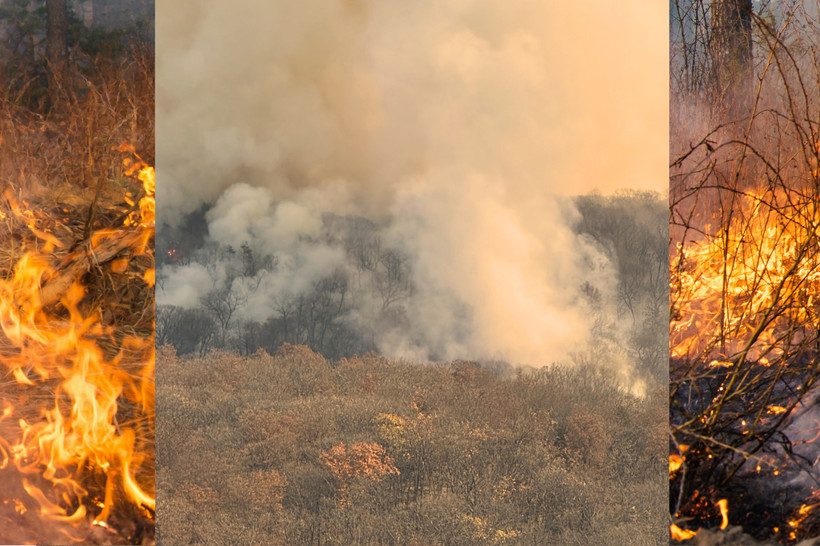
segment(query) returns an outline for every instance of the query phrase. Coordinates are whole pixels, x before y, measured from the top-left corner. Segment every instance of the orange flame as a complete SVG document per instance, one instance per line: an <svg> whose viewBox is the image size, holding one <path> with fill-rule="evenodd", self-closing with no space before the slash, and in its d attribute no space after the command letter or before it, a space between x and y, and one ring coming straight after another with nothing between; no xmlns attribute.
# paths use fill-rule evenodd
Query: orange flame
<svg viewBox="0 0 820 546"><path fill-rule="evenodd" d="M0 368L5 367L18 385L13 395L6 398L0 420L0 470L12 468L20 474L22 488L31 500L14 500L17 511L26 511L26 505L33 500L43 519L73 525L89 524L88 512L95 505L103 510L94 516L94 523L103 526L115 507L124 502L143 508L150 517L155 509L152 482L139 478L147 456L139 450L153 415L153 338L118 336L113 328L103 325L97 313L81 310L86 288L73 277L58 301L64 312L58 312L45 295L49 283L60 283L61 271L50 264L49 255L62 244L45 228L39 227L33 214L6 195L14 214L27 219L28 228L44 244L39 251L28 251L17 263L10 278L0 280ZM131 255L150 254L149 241L154 235L154 170L139 161L128 164L129 168L139 164L137 176L144 186L138 216L129 215L122 230L102 230L92 236L87 252L92 255L103 244L132 230L137 235L126 239ZM99 479L105 483L105 502L92 504L87 484ZM38 407L31 407L48 392L50 400ZM142 277L153 285L153 268ZM102 346L113 344L119 346L117 353ZM113 265L124 270L127 262ZM126 422L123 418L138 415Z"/></svg>
<svg viewBox="0 0 820 546"><path fill-rule="evenodd" d="M681 467L683 463L683 460L681 456L676 454L670 454L669 459L669 468L670 476L678 471Z"/></svg>
<svg viewBox="0 0 820 546"><path fill-rule="evenodd" d="M754 329L773 303L788 298L790 304L774 319L767 317L771 324L753 341L746 358L767 365L784 353L782 332L789 330L790 323L811 324L816 319L815 296L820 290L820 271L815 230L820 221L820 207L810 200L802 202L780 190L770 190L761 194L746 193L739 196L733 221L720 234L676 245L680 260L673 260L670 275L671 298L676 308L670 334L671 357L678 358L707 356L716 349L731 358L712 359L710 366L733 367L732 356L741 354ZM794 336L788 342L795 343Z"/></svg>
<svg viewBox="0 0 820 546"><path fill-rule="evenodd" d="M672 539L678 541L682 541L687 540L693 537L697 534L697 531L687 530L681 528L675 524L671 524L670 529Z"/></svg>
<svg viewBox="0 0 820 546"><path fill-rule="evenodd" d="M719 507L722 519L720 526L721 531L722 530L727 528L729 524L728 515L728 499L722 499L717 502L717 506Z"/></svg>

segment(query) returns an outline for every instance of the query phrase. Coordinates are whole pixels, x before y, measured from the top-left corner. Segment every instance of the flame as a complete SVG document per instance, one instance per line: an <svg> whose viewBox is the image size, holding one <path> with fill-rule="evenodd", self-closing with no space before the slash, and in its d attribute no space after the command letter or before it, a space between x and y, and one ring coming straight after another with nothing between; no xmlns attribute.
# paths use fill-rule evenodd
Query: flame
<svg viewBox="0 0 820 546"><path fill-rule="evenodd" d="M759 191L738 190L719 203L723 217L702 219L703 209L693 209L685 219L686 237L677 241L670 265L670 354L672 370L683 370L670 383L684 386L678 394L689 397L686 408L675 432L682 439L716 440L716 450L699 449L695 455L704 459L686 458L691 468L715 468L712 461L730 448L745 450L744 441L769 437L772 427L779 427L804 394L801 390L813 384L802 377L806 364L796 357L813 342L820 312L820 205L814 191L805 192L773 185ZM722 519L721 528L728 526L728 501L718 501ZM685 499L687 511L696 506L696 498ZM697 470L690 474L693 483L700 485ZM793 377L800 377L805 386L790 383ZM787 470L774 469L771 476L779 476ZM710 220L719 225L717 229L707 224ZM696 401L696 392L706 393ZM758 461L755 471L759 473L762 467Z"/></svg>
<svg viewBox="0 0 820 546"><path fill-rule="evenodd" d="M708 499L708 495L701 495L700 491L695 491L692 496L692 501L686 511L688 516L697 519L713 518L714 513L713 505L717 507L721 516L720 530L724 530L728 528L729 524L728 511L728 499L721 499L714 503ZM699 531L684 530L673 524L672 535L673 539L680 541L686 540L696 535ZM674 517L679 518L681 513L676 513ZM671 463L670 461L670 478L671 476ZM672 456L669 457L671 462Z"/></svg>
<svg viewBox="0 0 820 546"><path fill-rule="evenodd" d="M674 523L670 525L671 537L673 540L680 541L688 540L696 535L698 531L695 531L682 529Z"/></svg>
<svg viewBox="0 0 820 546"><path fill-rule="evenodd" d="M683 463L683 459L680 455L674 454L670 454L669 459L669 468L670 476L678 471L681 467Z"/></svg>
<svg viewBox="0 0 820 546"><path fill-rule="evenodd" d="M155 221L155 172L153 167L146 164L136 152L132 144L123 143L113 149L128 155L122 160L126 176L132 176L136 173L137 179L142 182L144 195L139 202L139 215L135 212L128 216L125 221L125 225L139 225L144 227L153 228ZM134 205L133 201L127 197L127 201L130 205Z"/></svg>
<svg viewBox="0 0 820 546"><path fill-rule="evenodd" d="M817 241L816 226L820 225L820 208L811 198L801 199L780 189L772 189L758 194L749 192L738 195L732 220L718 234L677 244L677 258L671 263L670 280L671 299L675 309L670 331L670 349L672 358L701 358L718 351L725 356L710 360L711 367L729 367L734 365L732 356L744 354L747 359L766 365L783 355L786 343L794 344L799 338L784 335L795 324L814 324L817 318L815 295L820 291L820 246ZM757 336L746 350L758 324L768 325ZM776 303L784 307L773 318L768 310Z"/></svg>
<svg viewBox="0 0 820 546"><path fill-rule="evenodd" d="M721 531L722 530L727 528L729 524L728 515L728 499L722 499L717 502L718 509L719 508L722 519L720 526Z"/></svg>
<svg viewBox="0 0 820 546"><path fill-rule="evenodd" d="M126 172L143 182L138 212L128 215L122 228L101 230L93 234L86 246L66 256L59 265L52 265L54 251L63 245L30 209L6 192L12 215L25 220L29 230L42 244L39 249L26 252L16 264L10 277L0 280L0 369L6 369L17 385L4 399L0 424L0 470L15 470L26 497L13 500L15 510L20 514L34 507L43 520L80 528L92 524L103 526L119 505L132 504L152 519L155 507L152 478L144 479L146 427L153 427L153 337L121 336L113 328L102 323L98 312L82 308L86 290L80 281L86 267L104 252L116 255L126 250L130 256L151 255L150 241L154 231L154 170L138 159L126 161ZM125 271L129 258L119 258L112 263L112 271ZM104 502L95 501L94 483L104 483ZM154 275L152 268L141 277L152 286ZM83 537L67 536L76 543Z"/></svg>

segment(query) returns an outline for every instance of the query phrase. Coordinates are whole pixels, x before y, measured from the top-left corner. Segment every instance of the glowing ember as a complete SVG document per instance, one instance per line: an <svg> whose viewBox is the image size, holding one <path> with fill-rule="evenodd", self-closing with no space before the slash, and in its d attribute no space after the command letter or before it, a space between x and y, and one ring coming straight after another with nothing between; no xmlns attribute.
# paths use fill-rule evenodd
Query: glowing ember
<svg viewBox="0 0 820 546"><path fill-rule="evenodd" d="M81 542L92 526L104 530L113 513L128 503L147 520L154 520L153 470L143 466L151 460L153 429L153 338L119 335L113 327L104 324L95 308L89 312L81 277L90 268L112 260L112 272L124 272L131 257L153 254L149 244L154 230L153 169L138 160L128 160L129 174L136 174L144 184L138 212L128 214L123 227L98 231L77 249L65 255L56 266L51 258L63 246L38 214L15 201L9 192L5 196L15 217L23 220L40 244L20 257L9 279L0 279L0 366L13 380L4 390L3 412L0 416L0 474L8 506L25 518L19 522L0 521L0 539L11 526L20 525L20 536L39 531L28 526L52 524L61 542ZM152 268L140 277L153 284ZM41 522L27 517L37 513Z"/></svg>
<svg viewBox="0 0 820 546"><path fill-rule="evenodd" d="M796 515L787 522L788 526L792 529L789 535L789 540L797 540L797 532L801 524L807 519L811 512L817 505L809 505L803 504L798 510Z"/></svg>

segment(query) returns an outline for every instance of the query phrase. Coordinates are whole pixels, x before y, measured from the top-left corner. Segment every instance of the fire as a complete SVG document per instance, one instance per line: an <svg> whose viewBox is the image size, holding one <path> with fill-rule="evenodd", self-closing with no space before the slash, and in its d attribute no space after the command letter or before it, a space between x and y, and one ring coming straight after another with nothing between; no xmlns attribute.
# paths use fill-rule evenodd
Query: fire
<svg viewBox="0 0 820 546"><path fill-rule="evenodd" d="M122 144L114 149L121 152L133 154L134 158L126 157L123 161L126 176L131 176L135 173L138 180L142 182L145 195L141 198L138 204L139 208L139 216L134 211L125 221L125 225L140 225L144 227L151 227L155 222L155 172L153 167L146 164L136 153L132 145L126 144ZM126 201L130 205L134 206L134 202L127 194Z"/></svg>
<svg viewBox="0 0 820 546"><path fill-rule="evenodd" d="M671 234L677 239L670 264L670 386L671 424L676 441L691 442L694 450L686 456L687 475L670 475L670 484L678 489L678 510L698 517L695 490L710 491L716 496L729 493L725 480L762 470L761 461L772 468L771 477L788 476L795 465L788 465L789 454L772 449L780 440L789 444L790 414L807 403L816 386L819 371L815 364L817 327L820 316L820 204L813 189L762 183L759 190L748 190L754 180L746 179L736 187L706 187L687 205L672 211L677 219ZM760 459L762 452L786 459L778 462ZM719 504L724 526L728 525L728 509ZM721 212L708 219L704 213L712 208Z"/></svg>
<svg viewBox="0 0 820 546"><path fill-rule="evenodd" d="M727 528L729 524L728 517L728 499L722 499L717 502L718 509L719 508L722 519L720 526L721 531L722 530Z"/></svg>
<svg viewBox="0 0 820 546"><path fill-rule="evenodd" d="M693 537L697 534L697 531L687 530L681 528L675 524L671 524L670 528L671 534L671 539L678 541L682 541L687 540Z"/></svg>
<svg viewBox="0 0 820 546"><path fill-rule="evenodd" d="M791 529L789 536L789 540L796 540L800 526L808 517L814 508L818 507L818 504L807 505L809 504L803 504L797 511L794 517L793 517L786 522Z"/></svg>
<svg viewBox="0 0 820 546"><path fill-rule="evenodd" d="M681 456L676 454L670 454L669 459L669 471L671 475L677 472L681 467L683 463L683 460Z"/></svg>
<svg viewBox="0 0 820 546"><path fill-rule="evenodd" d="M784 354L788 345L797 342L791 330L792 325L811 323L817 319L815 296L820 289L820 250L815 233L820 220L820 208L809 198L803 199L782 190L770 190L757 194L748 192L738 196L737 213L720 232L712 236L677 244L677 257L671 268L670 289L675 311L672 323L670 344L672 358L699 358L716 351L725 356L711 361L712 367L732 367L739 355L766 365ZM773 305L785 305L775 316L771 311Z"/></svg>
<svg viewBox="0 0 820 546"><path fill-rule="evenodd" d="M691 530L683 529L673 522L670 527L671 538L676 541L684 541L692 538L697 535L700 530ZM721 523L719 527L721 530L725 530L729 526L728 513L728 499L721 499L715 503L720 512L721 518ZM706 500L702 498L699 504L706 508L707 505Z"/></svg>
<svg viewBox="0 0 820 546"><path fill-rule="evenodd" d="M153 436L153 339L149 336L124 336L112 326L104 324L96 309L89 310L81 278L88 269L125 253L129 256L112 265L112 271L125 271L129 257L153 254L149 244L154 230L154 170L142 162L129 148L119 150L133 153L137 160L126 159L127 174L134 175L142 182L141 200L128 203L139 208L127 216L122 227L99 230L55 265L51 261L64 247L48 225L23 202L18 203L9 191L5 196L12 214L23 221L38 241L17 262L10 277L0 280L0 365L14 381L5 390L0 425L0 480L20 486L4 486L6 494L16 489L20 494L11 501L18 514L34 512L60 529L63 542L78 542L92 524L103 528L117 508L130 504L152 521L155 504L153 493L153 471L142 467L151 460L145 439ZM147 284L153 284L153 268L141 275ZM12 525L0 520L0 527Z"/></svg>

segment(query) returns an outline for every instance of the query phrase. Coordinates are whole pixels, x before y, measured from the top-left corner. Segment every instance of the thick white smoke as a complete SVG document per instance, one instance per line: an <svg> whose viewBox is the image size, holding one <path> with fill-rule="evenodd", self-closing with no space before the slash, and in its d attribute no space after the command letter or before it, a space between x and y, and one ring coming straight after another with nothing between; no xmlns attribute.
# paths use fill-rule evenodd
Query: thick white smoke
<svg viewBox="0 0 820 546"><path fill-rule="evenodd" d="M539 366L559 359L588 342L592 319L582 288L597 288L600 307L614 302L615 270L594 245L571 230L576 213L566 195L628 187L666 191L667 44L665 6L638 1L580 3L509 0L410 2L403 0L241 0L237 2L178 0L159 5L157 19L157 151L159 220L171 225L205 203L210 239L236 248L246 242L255 250L277 256L277 269L261 276L242 314L257 321L276 313L277 299L284 293L298 293L335 270L351 267L342 248L322 236L326 213L367 217L380 226L385 245L402 251L412 266L414 291L401 301L408 321L402 329L379 327L378 302L362 299L347 319L363 328L372 327L376 343L388 355L415 358L497 358ZM195 305L201 295L221 281L217 264L166 268L157 296L159 304Z"/></svg>

